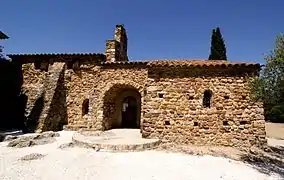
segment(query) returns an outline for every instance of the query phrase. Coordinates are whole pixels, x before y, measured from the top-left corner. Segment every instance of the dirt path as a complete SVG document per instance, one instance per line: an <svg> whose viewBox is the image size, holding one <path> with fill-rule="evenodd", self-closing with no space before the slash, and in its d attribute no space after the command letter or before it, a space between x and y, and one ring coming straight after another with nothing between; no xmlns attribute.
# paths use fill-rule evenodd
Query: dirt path
<svg viewBox="0 0 284 180"><path fill-rule="evenodd" d="M61 149L57 148L62 144L70 142L73 132L64 132L63 130L55 143L23 148L10 148L6 147L7 143L5 142L0 143L0 176L2 180L11 179L36 180L41 179L45 180L56 179L66 180L79 179L91 179L106 180L111 179L152 180L171 180L176 179L180 180L193 179L203 180L208 179L212 180L219 179L229 180L233 179L238 180L263 180L267 179L274 180L283 178L274 171L268 172L262 172L252 165L222 157L215 157L207 155L202 156L194 155L190 155L179 153L168 153L155 150L136 152L131 152L125 153L97 152L92 149L74 147L74 148ZM43 154L42 156L38 155L36 160L21 160L23 157L33 153Z"/></svg>

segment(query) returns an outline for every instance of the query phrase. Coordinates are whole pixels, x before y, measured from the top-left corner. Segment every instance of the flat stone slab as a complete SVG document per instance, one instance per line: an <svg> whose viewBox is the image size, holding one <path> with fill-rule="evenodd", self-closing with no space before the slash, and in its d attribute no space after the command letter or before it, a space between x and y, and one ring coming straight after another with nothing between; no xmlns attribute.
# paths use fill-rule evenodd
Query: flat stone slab
<svg viewBox="0 0 284 180"><path fill-rule="evenodd" d="M103 131L79 131L73 134L72 140L74 143L94 148L99 149L114 151L139 151L151 149L156 147L162 142L158 139L148 139L142 138L142 136L140 132L140 129L111 129L113 130Z"/></svg>

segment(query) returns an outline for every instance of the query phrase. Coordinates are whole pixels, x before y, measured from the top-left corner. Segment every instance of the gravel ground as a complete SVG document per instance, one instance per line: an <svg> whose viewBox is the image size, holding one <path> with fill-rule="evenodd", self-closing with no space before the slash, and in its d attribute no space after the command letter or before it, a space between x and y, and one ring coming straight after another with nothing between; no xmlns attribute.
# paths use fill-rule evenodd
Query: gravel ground
<svg viewBox="0 0 284 180"><path fill-rule="evenodd" d="M64 132L63 130L55 143L23 148L14 148L6 147L7 142L0 142L0 174L1 180L15 180L19 179L28 180L48 180L53 179L68 180L77 179L118 180L122 179L127 180L197 180L209 179L212 180L216 179L237 180L267 180L282 179L274 174L267 175L261 173L252 167L241 162L235 161L225 158L209 156L194 156L177 153L169 153L157 151L130 152L126 153L96 152L92 149L78 148L78 147L63 149L57 148L62 144L70 142L73 132ZM27 161L22 161L21 158L32 153L42 154L43 158Z"/></svg>

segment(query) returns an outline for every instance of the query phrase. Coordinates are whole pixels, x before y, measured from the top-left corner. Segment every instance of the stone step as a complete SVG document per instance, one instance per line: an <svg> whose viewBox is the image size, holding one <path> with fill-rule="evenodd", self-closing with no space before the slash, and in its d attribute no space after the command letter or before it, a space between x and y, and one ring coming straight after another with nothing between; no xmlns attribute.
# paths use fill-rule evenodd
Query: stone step
<svg viewBox="0 0 284 180"><path fill-rule="evenodd" d="M73 135L72 140L75 144L82 145L93 148L102 150L111 151L136 151L149 150L155 148L160 145L161 141L158 139L148 139L142 138L142 136L139 129L112 129L112 130L101 132L103 131L83 131L77 132Z"/></svg>

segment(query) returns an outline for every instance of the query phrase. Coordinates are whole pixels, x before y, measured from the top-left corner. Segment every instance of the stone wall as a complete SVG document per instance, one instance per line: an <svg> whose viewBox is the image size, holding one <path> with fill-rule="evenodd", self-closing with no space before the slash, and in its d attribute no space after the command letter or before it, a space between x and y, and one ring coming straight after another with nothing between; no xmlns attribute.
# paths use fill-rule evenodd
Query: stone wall
<svg viewBox="0 0 284 180"><path fill-rule="evenodd" d="M78 69L74 71L73 69L67 69L65 73L65 82L67 93L67 103L68 125L64 129L70 129L75 130L88 128L89 129L93 129L94 119L89 117L88 113L89 114L92 108L90 104L91 95L98 83L100 78L99 73L99 66L95 65L83 65ZM85 105L88 106L88 111L87 115L82 113L83 103L88 99L89 103Z"/></svg>
<svg viewBox="0 0 284 180"><path fill-rule="evenodd" d="M133 89L137 91L142 95L147 78L147 72L146 68L139 65L135 67L127 65L121 65L117 64L113 66L112 65L96 66L88 66L82 67L76 72L67 69L65 78L68 95L67 99L68 113L68 126L66 126L66 129L78 130L79 129L86 129L101 130L108 129L112 126L108 123L113 121L103 117L106 116L104 107L104 103L108 103L104 100L108 99L112 102L109 103L115 104L114 100L116 95L120 93L122 90L129 89ZM88 110L89 110L88 114L83 114L82 111L85 99L89 99Z"/></svg>
<svg viewBox="0 0 284 180"><path fill-rule="evenodd" d="M252 145L260 145L265 143L265 124L262 104L258 102L253 102L250 98L250 93L247 84L247 76L246 72L237 72L232 68L227 68L225 73L224 69L212 68L170 68L163 67L162 69L156 68L149 69L149 74L147 82L147 89L143 104L143 126L142 133L143 137L150 138L159 137L165 142L174 142L180 144L211 145L219 145L241 147L248 147ZM210 104L210 108L203 106L203 98L205 90L209 90L213 93Z"/></svg>
<svg viewBox="0 0 284 180"><path fill-rule="evenodd" d="M23 84L23 95L27 96L26 114L27 120L26 125L29 131L34 131L38 132L52 130L60 130L60 124L64 124L67 120L65 111L66 107L65 102L64 79L64 69L65 63L55 63L49 66L48 71L37 70L33 63L29 63L22 66L24 79Z"/></svg>
<svg viewBox="0 0 284 180"><path fill-rule="evenodd" d="M66 89L64 83L64 79L65 63L55 63L50 66L49 74L46 77L44 84L44 92L43 90L44 98L44 107L42 113L40 117L39 122L37 129L37 131L41 132L44 131L55 131L62 130L64 124L67 124L67 114L66 93Z"/></svg>
<svg viewBox="0 0 284 180"><path fill-rule="evenodd" d="M23 94L22 96L24 96L27 102L25 110L25 114L27 123L26 126L28 126L31 131L35 130L37 127L38 121L42 111L43 105L43 94L44 84L45 78L48 73L49 72L42 71L35 69L35 67L34 63L32 63L22 64L23 82L22 88Z"/></svg>
<svg viewBox="0 0 284 180"><path fill-rule="evenodd" d="M101 63L93 59L92 61L64 68L64 63L49 64L48 71L35 70L34 64L23 64L24 88L28 96L28 120L33 120L37 118L36 129L40 131L57 130L64 124L66 129L73 130L85 129L92 130L105 130L118 127L121 122L121 100L129 94L135 97L141 104L140 115L142 136L146 138L159 138L166 142L172 142L180 144L211 145L218 145L240 147L246 148L252 145L261 145L266 143L263 111L262 104L251 100L248 86L247 77L256 75L258 70L253 66L237 67L231 66L223 67L219 65L215 67L201 66L173 67L169 65L161 67L157 66L151 66L146 63L123 62ZM204 100L204 94L207 90L212 96L209 103ZM41 107L41 109L34 108Z"/></svg>

